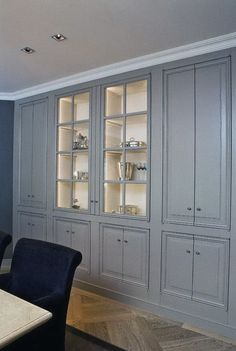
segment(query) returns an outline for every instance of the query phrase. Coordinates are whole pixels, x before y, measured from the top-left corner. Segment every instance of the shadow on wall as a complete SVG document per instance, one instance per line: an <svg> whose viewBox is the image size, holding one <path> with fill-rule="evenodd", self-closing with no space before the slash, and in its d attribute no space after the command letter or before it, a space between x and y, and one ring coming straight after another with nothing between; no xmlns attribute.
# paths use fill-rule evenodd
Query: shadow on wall
<svg viewBox="0 0 236 351"><path fill-rule="evenodd" d="M12 196L13 174L13 137L14 115L14 102L10 101L0 101L0 171L0 182L1 186L0 201L0 230L1 230L7 233L12 234ZM4 258L11 258L12 254L12 243L7 249Z"/></svg>

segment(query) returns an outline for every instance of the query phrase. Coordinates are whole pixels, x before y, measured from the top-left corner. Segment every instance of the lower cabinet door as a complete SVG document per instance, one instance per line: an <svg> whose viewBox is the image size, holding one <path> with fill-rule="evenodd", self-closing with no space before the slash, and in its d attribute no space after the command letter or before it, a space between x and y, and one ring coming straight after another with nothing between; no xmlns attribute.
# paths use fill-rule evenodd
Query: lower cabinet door
<svg viewBox="0 0 236 351"><path fill-rule="evenodd" d="M228 262L229 244L228 240L209 238L202 238L198 237L194 239L194 249L193 290L192 300L200 300L207 303L227 307L227 297L228 275Z"/></svg>
<svg viewBox="0 0 236 351"><path fill-rule="evenodd" d="M31 218L29 214L21 213L19 213L19 230L18 237L21 238L31 238Z"/></svg>
<svg viewBox="0 0 236 351"><path fill-rule="evenodd" d="M32 226L31 237L32 239L45 240L46 240L46 221L45 217L33 215L32 214L31 219Z"/></svg>
<svg viewBox="0 0 236 351"><path fill-rule="evenodd" d="M23 238L23 237L41 240L46 240L46 218L43 216L38 215L29 213L19 213L19 238Z"/></svg>
<svg viewBox="0 0 236 351"><path fill-rule="evenodd" d="M101 233L101 265L100 269L101 275L118 279L122 279L122 272L123 250L123 228L110 226L105 226L105 225L101 227L102 232Z"/></svg>
<svg viewBox="0 0 236 351"><path fill-rule="evenodd" d="M191 235L178 234L166 232L162 233L162 281L161 288L162 292L171 294L175 295L179 295L184 297L191 298L192 294L192 288L193 252L193 236Z"/></svg>
<svg viewBox="0 0 236 351"><path fill-rule="evenodd" d="M85 270L88 274L90 271L90 227L89 223L83 222L77 222L79 223L72 222L71 237L71 247L76 250L80 251L82 254L82 261L79 267L80 270Z"/></svg>
<svg viewBox="0 0 236 351"><path fill-rule="evenodd" d="M56 219L54 223L54 232L55 242L58 244L69 247L71 246L71 224L69 221Z"/></svg>
<svg viewBox="0 0 236 351"><path fill-rule="evenodd" d="M124 229L123 252L123 280L129 282L136 283L140 285L147 286L148 284L148 232L144 231L129 229Z"/></svg>

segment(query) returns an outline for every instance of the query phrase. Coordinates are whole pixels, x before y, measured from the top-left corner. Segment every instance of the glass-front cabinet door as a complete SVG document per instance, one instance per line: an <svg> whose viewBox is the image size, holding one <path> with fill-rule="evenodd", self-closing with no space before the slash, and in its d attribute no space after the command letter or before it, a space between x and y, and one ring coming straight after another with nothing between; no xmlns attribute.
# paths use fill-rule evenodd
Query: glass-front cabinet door
<svg viewBox="0 0 236 351"><path fill-rule="evenodd" d="M89 166L90 162L91 110L91 91L77 93L73 95L58 98L57 119L57 146L56 155L57 159L56 178L56 207L72 209L80 211L89 211L89 187L90 181Z"/></svg>
<svg viewBox="0 0 236 351"><path fill-rule="evenodd" d="M149 83L148 79L142 79L140 80L125 82L121 84L108 86L104 87L103 126L103 175L102 180L103 204L103 212L109 214L113 214L129 216L144 217L148 217L148 203L147 198L149 178Z"/></svg>

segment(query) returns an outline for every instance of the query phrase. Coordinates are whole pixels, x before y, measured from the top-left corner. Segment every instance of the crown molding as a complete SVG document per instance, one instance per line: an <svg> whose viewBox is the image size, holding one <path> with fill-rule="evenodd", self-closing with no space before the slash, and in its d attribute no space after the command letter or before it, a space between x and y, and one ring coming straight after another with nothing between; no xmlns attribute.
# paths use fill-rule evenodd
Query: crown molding
<svg viewBox="0 0 236 351"><path fill-rule="evenodd" d="M10 93L0 93L0 100L16 100L27 97L74 85L77 84L87 82L98 79L142 68L149 67L164 63L208 53L217 51L229 48L236 47L236 32L193 43L186 45L135 58L108 65L69 76L20 90Z"/></svg>

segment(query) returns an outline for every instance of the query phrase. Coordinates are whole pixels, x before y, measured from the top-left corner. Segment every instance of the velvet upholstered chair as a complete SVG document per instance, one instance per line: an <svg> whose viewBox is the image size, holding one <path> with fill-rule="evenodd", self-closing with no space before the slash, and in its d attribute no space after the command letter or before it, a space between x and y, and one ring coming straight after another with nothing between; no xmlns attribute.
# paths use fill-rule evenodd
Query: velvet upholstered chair
<svg viewBox="0 0 236 351"><path fill-rule="evenodd" d="M52 319L6 348L6 350L15 350L20 351L49 350L64 351L65 336L66 316L71 288L76 267L80 264L82 257L81 253L70 248L55 244L37 240L23 238L18 241L15 248L10 273L1 274L0 279L0 288L50 311L53 315Z"/></svg>
<svg viewBox="0 0 236 351"><path fill-rule="evenodd" d="M0 232L0 267L1 267L2 262L5 251L7 246L11 243L12 239L12 236L9 234L5 233L1 231Z"/></svg>

